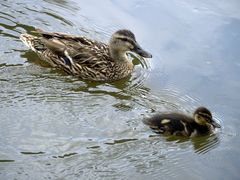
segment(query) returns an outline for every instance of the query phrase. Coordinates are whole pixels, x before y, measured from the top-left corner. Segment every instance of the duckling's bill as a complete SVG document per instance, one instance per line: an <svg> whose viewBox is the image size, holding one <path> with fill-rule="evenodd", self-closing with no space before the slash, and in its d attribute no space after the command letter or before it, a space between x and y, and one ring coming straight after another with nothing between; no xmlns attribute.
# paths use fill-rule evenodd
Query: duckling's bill
<svg viewBox="0 0 240 180"><path fill-rule="evenodd" d="M213 120L211 124L212 124L214 128L221 128L221 125L215 121Z"/></svg>

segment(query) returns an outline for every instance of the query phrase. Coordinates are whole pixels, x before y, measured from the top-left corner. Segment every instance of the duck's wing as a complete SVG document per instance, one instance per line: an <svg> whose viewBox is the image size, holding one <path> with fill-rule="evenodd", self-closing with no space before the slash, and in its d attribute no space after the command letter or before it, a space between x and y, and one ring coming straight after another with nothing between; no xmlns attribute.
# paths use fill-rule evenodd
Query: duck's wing
<svg viewBox="0 0 240 180"><path fill-rule="evenodd" d="M47 32L40 29L36 29L35 31L31 31L37 35L39 35L45 38L46 39L55 39L68 41L77 42L81 43L82 45L91 46L95 44L97 42L95 41L90 39L82 36L78 36L66 34L65 33L53 32Z"/></svg>
<svg viewBox="0 0 240 180"><path fill-rule="evenodd" d="M83 44L83 40L85 38L80 37L77 39L61 38L57 38L55 37L50 39L42 38L42 41L49 51L49 55L52 56L53 54L59 58L57 59L63 62L66 67L66 69L68 69L73 73L79 74L79 71L83 71L95 73L105 73L109 66L113 65L113 62L109 55L108 45L102 43L96 42L92 45Z"/></svg>
<svg viewBox="0 0 240 180"><path fill-rule="evenodd" d="M46 32L40 29L35 29L37 30L33 32L43 37L41 39L43 42L47 47L48 48L54 52L60 53L63 52L63 48L69 50L69 53L75 53L76 50L78 52L85 48L87 52L88 50L88 54L94 54L93 52L97 51L99 54L104 53L108 54L109 52L109 50L108 45L107 45L104 43L96 41L93 40L82 36L77 36L61 33L56 32L50 33L51 32Z"/></svg>
<svg viewBox="0 0 240 180"><path fill-rule="evenodd" d="M96 77L103 80L112 72L109 72L114 64L112 59L109 54L109 50L108 45L103 43L91 40L84 37L79 36L75 36L59 33L50 33L39 30L34 32L38 34L42 37L27 35L29 34L22 35L21 39L27 43L31 49L32 49L40 55L40 57L55 67L61 68L65 71L71 74L75 74L83 77L89 79Z"/></svg>

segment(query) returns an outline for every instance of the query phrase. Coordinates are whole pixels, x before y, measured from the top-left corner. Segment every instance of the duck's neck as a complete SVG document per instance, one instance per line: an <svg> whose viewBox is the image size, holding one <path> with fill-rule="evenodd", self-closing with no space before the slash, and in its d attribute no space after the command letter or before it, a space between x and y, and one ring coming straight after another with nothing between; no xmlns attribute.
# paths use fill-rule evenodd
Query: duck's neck
<svg viewBox="0 0 240 180"><path fill-rule="evenodd" d="M128 62L129 64L129 60L128 59L125 51L121 51L113 49L110 48L110 53L111 57L115 60L114 61L121 63L125 63Z"/></svg>

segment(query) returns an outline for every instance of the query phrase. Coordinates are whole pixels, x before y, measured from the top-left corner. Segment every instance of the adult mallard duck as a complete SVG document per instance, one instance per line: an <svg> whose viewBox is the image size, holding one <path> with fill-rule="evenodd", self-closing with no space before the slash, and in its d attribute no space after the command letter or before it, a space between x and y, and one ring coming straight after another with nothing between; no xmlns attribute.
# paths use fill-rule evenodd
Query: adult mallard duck
<svg viewBox="0 0 240 180"><path fill-rule="evenodd" d="M151 127L156 133L159 133L171 135L190 136L191 137L204 135L208 134L212 132L214 128L219 128L221 127L218 123L213 120L211 112L206 108L204 107L198 107L193 114L193 117L178 113L167 113L157 114L152 117L143 119L143 123Z"/></svg>
<svg viewBox="0 0 240 180"><path fill-rule="evenodd" d="M143 50L137 42L134 35L131 31L127 30L119 30L113 34L108 45L104 43L85 38L85 37L69 35L55 32L53 33L45 32L41 30L37 29L35 32L36 35L25 34L21 34L20 39L30 48L39 55L39 57L48 63L52 66L63 70L69 74L76 75L83 79L95 81L112 81L121 79L128 76L132 72L133 68L133 64L128 59L126 53L127 51L131 51L136 53L143 57L147 58L151 58L153 56L151 54Z"/></svg>

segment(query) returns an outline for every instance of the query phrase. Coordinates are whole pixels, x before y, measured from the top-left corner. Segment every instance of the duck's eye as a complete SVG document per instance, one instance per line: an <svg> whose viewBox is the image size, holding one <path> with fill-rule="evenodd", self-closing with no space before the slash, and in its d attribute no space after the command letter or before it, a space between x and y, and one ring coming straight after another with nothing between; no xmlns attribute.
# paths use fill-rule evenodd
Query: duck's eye
<svg viewBox="0 0 240 180"><path fill-rule="evenodd" d="M128 39L126 38L121 38L122 41L126 41L127 43Z"/></svg>

